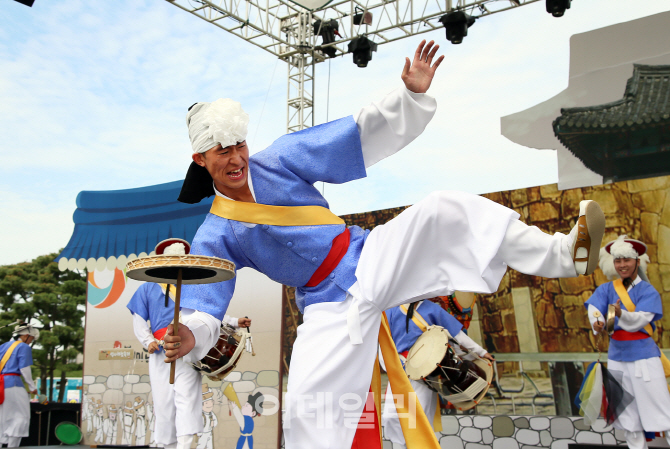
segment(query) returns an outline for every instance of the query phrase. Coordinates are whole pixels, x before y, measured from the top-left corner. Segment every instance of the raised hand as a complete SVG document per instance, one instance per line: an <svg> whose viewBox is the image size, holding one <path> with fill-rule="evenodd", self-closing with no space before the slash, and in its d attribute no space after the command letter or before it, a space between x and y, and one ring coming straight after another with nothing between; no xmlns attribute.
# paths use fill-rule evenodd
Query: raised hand
<svg viewBox="0 0 670 449"><path fill-rule="evenodd" d="M440 56L432 66L431 65L439 46L434 44L432 40L427 44L425 40L422 40L415 53L412 63L407 57L401 77L407 89L415 93L425 93L430 86L436 70L443 60L445 55Z"/></svg>

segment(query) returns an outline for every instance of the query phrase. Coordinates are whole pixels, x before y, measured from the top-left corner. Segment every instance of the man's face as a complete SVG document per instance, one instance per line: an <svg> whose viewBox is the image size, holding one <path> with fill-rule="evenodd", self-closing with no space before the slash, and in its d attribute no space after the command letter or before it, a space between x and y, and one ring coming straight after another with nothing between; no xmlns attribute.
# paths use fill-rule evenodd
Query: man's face
<svg viewBox="0 0 670 449"><path fill-rule="evenodd" d="M202 406L203 412L207 413L212 412L212 411L214 407L214 401L211 399L209 399L204 401Z"/></svg>
<svg viewBox="0 0 670 449"><path fill-rule="evenodd" d="M619 276L623 279L629 278L633 280L636 278L637 274L638 263L638 259L628 258L618 258L614 260L614 266L616 271Z"/></svg>
<svg viewBox="0 0 670 449"><path fill-rule="evenodd" d="M204 153L197 153L193 154L193 160L199 165L206 168L212 177L218 190L225 195L234 198L235 192L246 187L248 180L248 169L249 151L245 141L223 148L220 144Z"/></svg>

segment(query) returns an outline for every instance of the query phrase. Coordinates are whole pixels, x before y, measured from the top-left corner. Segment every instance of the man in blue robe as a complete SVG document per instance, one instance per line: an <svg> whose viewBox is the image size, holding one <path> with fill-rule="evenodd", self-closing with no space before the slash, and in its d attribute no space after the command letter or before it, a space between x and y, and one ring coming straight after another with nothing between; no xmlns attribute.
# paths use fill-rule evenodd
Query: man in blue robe
<svg viewBox="0 0 670 449"><path fill-rule="evenodd" d="M30 344L39 336L39 331L30 324L21 324L15 327L15 339L0 345L0 400L0 439L0 443L5 444L10 448L19 446L22 438L29 436L30 414L30 398L24 387L21 376L25 381L31 394L36 394L37 390L32 378L31 367L33 363L32 352Z"/></svg>
<svg viewBox="0 0 670 449"><path fill-rule="evenodd" d="M201 387L202 389L202 375L182 359L176 361L175 378L174 386L169 383L170 364L164 363L165 354L162 347L162 343L169 324L173 321L175 306L174 302L175 286L171 286L170 300L165 303L167 285L147 282L138 287L127 306L133 316L133 326L136 337L149 352L149 372L154 404L156 442L168 449L172 448L189 449L195 435L203 431ZM222 320L233 327L248 327L252 321L247 318L234 318L227 315Z"/></svg>
<svg viewBox="0 0 670 449"><path fill-rule="evenodd" d="M347 225L328 210L328 204L313 184L317 182L342 183L366 177L366 169L403 148L421 134L436 110L436 101L426 94L443 56L434 61L438 47L424 41L418 47L412 62L407 57L401 77L405 85L354 115L282 137L265 150L251 156L245 140L248 117L237 102L230 100L193 104L186 117L193 151L192 161L179 200L192 203L216 194L212 209L194 238L192 253L232 260L237 268L250 267L283 284L296 287L296 302L305 316L294 345L283 420L286 449L351 446L370 386L382 311L404 303L459 291L495 292L508 266L525 273L550 277L569 277L594 271L604 228L604 215L597 204L587 200L580 205L580 233L576 226L569 236L558 233L552 236L519 222L517 213L479 196L456 192L434 192L389 222L370 231ZM235 288L235 279L217 284L184 286L182 307L191 310L177 336L167 335L166 362L181 357L197 361L211 345ZM347 404L350 397L361 399L353 407Z"/></svg>
<svg viewBox="0 0 670 449"><path fill-rule="evenodd" d="M595 335L603 332L609 305L614 305L616 318L608 349L608 371L617 379L621 379L622 386L634 399L619 415L612 425L616 428L624 430L628 447L632 449L647 448L644 432L665 432L670 445L670 398L659 348L652 337L657 321L663 317L661 297L646 277L646 266L649 261L646 245L642 242L623 235L606 245L601 251L600 267L606 275L619 277L614 281L600 285L585 303Z"/></svg>

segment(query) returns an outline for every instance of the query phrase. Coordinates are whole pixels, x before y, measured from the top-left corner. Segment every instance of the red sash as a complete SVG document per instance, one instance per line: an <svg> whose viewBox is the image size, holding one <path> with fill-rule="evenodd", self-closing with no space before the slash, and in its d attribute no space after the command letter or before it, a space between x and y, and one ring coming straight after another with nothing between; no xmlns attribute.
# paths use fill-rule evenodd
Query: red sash
<svg viewBox="0 0 670 449"><path fill-rule="evenodd" d="M648 334L641 331L634 332L630 332L623 330L619 329L614 332L611 336L612 339L619 341L625 341L640 340L650 338Z"/></svg>
<svg viewBox="0 0 670 449"><path fill-rule="evenodd" d="M164 328L156 330L158 331L153 332L153 336L158 340L163 340L164 337L167 331L167 327Z"/></svg>
<svg viewBox="0 0 670 449"><path fill-rule="evenodd" d="M348 227L344 231L333 239L331 249L321 265L316 270L305 286L306 287L313 287L319 285L337 266L346 253L350 243L350 233Z"/></svg>
<svg viewBox="0 0 670 449"><path fill-rule="evenodd" d="M15 373L6 373L4 374L0 374L0 404L3 404L5 399L5 387L4 376L19 376L19 374Z"/></svg>

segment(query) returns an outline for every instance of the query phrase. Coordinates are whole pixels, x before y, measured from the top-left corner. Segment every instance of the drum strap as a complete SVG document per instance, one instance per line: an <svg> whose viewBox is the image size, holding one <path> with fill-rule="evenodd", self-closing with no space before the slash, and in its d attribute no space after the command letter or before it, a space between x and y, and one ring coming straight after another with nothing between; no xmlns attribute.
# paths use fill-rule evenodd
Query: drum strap
<svg viewBox="0 0 670 449"><path fill-rule="evenodd" d="M626 309L631 312L634 312L636 308L630 297L626 288L625 288L621 279L616 279L613 283L614 288ZM660 351L660 356L662 364L664 371L665 377L670 377L670 362L663 352L664 351ZM647 324L644 329L650 337L655 333L651 325L652 324Z"/></svg>
<svg viewBox="0 0 670 449"><path fill-rule="evenodd" d="M423 332L425 332L426 331L428 327L428 323L423 318L415 308L412 318L412 320L417 327ZM400 309L403 313L403 314L407 315L408 311L408 307L406 305L402 305L401 304Z"/></svg>
<svg viewBox="0 0 670 449"><path fill-rule="evenodd" d="M386 314L383 312L379 335L379 343L386 366L389 382L391 386L400 423L408 449L419 449L428 448L439 449L440 447L433 430L422 408L419 403L397 355L397 349L392 339ZM413 401L416 407L415 422L409 412L410 394L413 395ZM375 393L376 397L381 398L381 386ZM402 394L402 402L396 399Z"/></svg>
<svg viewBox="0 0 670 449"><path fill-rule="evenodd" d="M0 372L1 373L12 354L14 350L21 342L20 340L17 340L8 348L3 357L0 361ZM4 375L0 373L0 405L4 403L5 396L4 379ZM9 375L15 375L14 373Z"/></svg>
<svg viewBox="0 0 670 449"><path fill-rule="evenodd" d="M337 216L328 209L321 206L277 206L230 200L216 195L211 207L210 213L226 219L242 222L278 226L303 226L326 225L336 225L345 224L344 220Z"/></svg>

